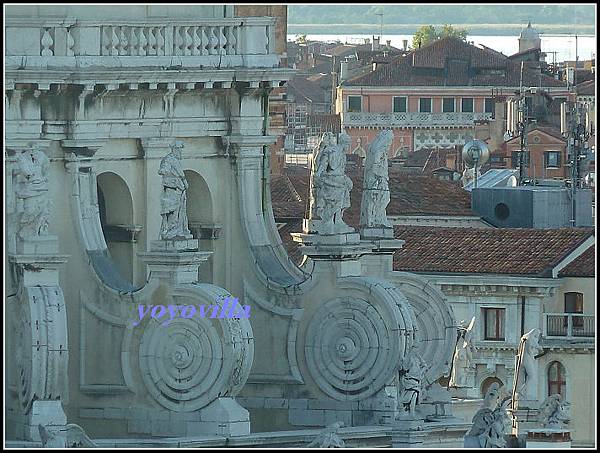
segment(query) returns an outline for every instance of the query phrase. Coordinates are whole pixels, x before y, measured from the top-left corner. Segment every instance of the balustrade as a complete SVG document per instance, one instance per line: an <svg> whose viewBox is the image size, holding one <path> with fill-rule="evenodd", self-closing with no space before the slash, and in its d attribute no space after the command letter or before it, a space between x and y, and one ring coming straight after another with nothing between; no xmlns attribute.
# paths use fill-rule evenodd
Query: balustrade
<svg viewBox="0 0 600 453"><path fill-rule="evenodd" d="M449 113L437 113L415 112L393 113L351 112L342 113L342 123L344 127L412 127L435 126L472 126L475 121L484 120L490 120L493 114L489 113L465 113L461 112Z"/></svg>
<svg viewBox="0 0 600 453"><path fill-rule="evenodd" d="M565 337L569 338L578 337L595 337L595 331L594 315L590 315L567 313L545 313L544 334L547 337Z"/></svg>

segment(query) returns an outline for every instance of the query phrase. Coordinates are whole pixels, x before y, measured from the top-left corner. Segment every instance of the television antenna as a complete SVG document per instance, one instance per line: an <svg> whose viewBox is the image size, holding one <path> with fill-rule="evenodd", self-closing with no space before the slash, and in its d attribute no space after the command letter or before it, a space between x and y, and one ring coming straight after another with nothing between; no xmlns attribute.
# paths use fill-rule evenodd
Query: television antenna
<svg viewBox="0 0 600 453"><path fill-rule="evenodd" d="M384 13L377 13L374 15L380 16L380 34L379 39L380 45L382 41L383 27L383 21Z"/></svg>
<svg viewBox="0 0 600 453"><path fill-rule="evenodd" d="M477 175L478 169L488 161L490 154L489 149L486 143L477 139L472 139L463 145L462 157L464 164L469 168L474 168L474 188L477 188Z"/></svg>

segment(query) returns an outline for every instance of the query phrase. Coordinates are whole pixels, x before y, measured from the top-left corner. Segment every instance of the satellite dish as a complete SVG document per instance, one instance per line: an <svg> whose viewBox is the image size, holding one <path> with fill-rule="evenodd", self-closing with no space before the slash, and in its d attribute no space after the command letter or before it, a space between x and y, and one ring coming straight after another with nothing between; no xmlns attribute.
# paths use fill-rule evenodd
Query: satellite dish
<svg viewBox="0 0 600 453"><path fill-rule="evenodd" d="M485 164L488 160L490 154L488 146L481 140L474 139L465 143L463 147L462 155L463 161L466 167L471 168L475 166L480 167Z"/></svg>

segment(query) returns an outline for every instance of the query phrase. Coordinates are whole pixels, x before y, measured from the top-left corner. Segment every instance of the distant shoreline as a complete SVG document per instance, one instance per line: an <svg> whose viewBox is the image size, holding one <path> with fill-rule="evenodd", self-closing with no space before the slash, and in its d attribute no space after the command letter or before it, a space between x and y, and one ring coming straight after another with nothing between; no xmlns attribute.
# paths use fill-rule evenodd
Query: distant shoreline
<svg viewBox="0 0 600 453"><path fill-rule="evenodd" d="M368 34L379 35L381 28L378 24L287 24L287 34L338 34L342 35L359 34ZM466 28L470 35L511 36L517 36L523 28L521 24L453 24L453 27ZM566 36L573 35L595 37L596 30L594 25L581 25L543 24L536 24L536 28L541 35ZM391 35L414 34L418 28L425 24L384 24L383 29L383 35ZM431 24L435 26L440 26L443 24Z"/></svg>

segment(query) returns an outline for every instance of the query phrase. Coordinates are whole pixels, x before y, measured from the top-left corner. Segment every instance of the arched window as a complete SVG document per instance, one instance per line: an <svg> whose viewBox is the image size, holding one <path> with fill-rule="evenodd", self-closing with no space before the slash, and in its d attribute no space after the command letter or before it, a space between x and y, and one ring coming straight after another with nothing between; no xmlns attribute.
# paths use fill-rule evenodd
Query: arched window
<svg viewBox="0 0 600 453"><path fill-rule="evenodd" d="M566 374L564 366L558 361L553 361L550 365L548 369L548 396L555 394L560 394L564 401L566 394Z"/></svg>
<svg viewBox="0 0 600 453"><path fill-rule="evenodd" d="M501 380L496 377L489 377L485 379L484 380L481 385L481 394L484 398L489 388L493 383L498 383L499 387L503 387L505 385L504 384Z"/></svg>

